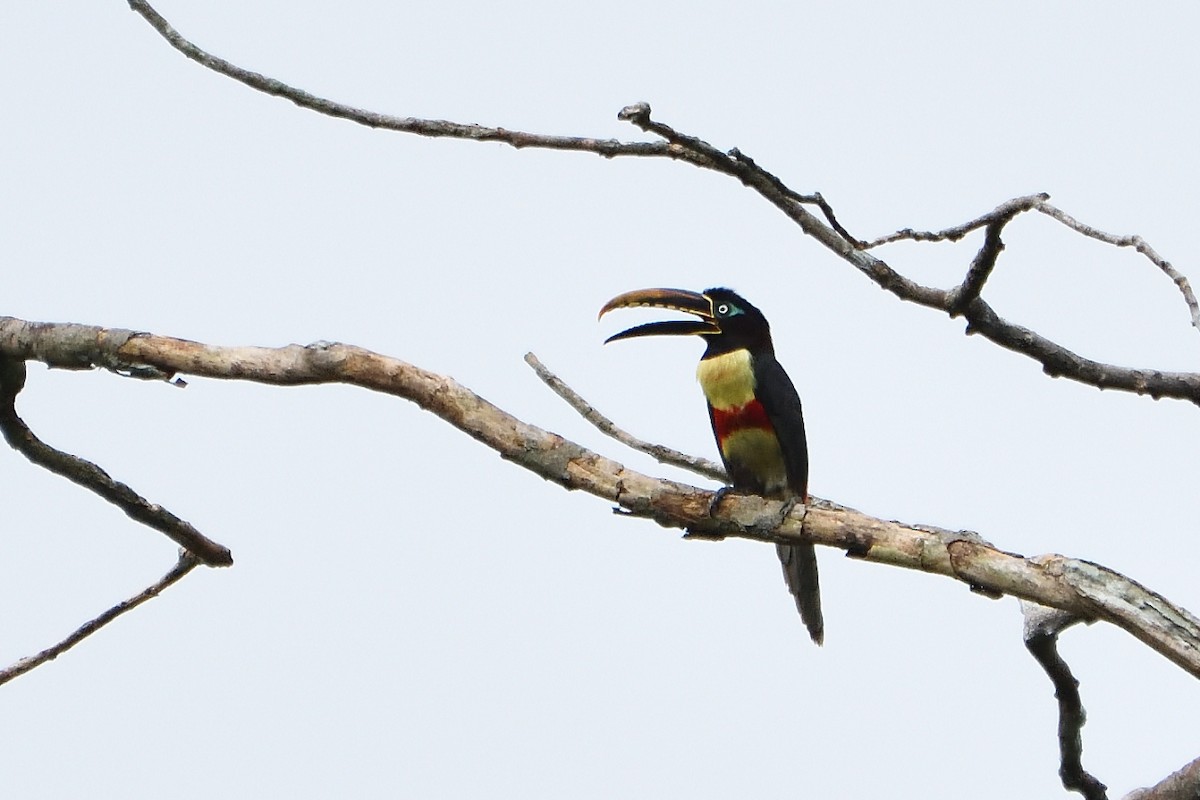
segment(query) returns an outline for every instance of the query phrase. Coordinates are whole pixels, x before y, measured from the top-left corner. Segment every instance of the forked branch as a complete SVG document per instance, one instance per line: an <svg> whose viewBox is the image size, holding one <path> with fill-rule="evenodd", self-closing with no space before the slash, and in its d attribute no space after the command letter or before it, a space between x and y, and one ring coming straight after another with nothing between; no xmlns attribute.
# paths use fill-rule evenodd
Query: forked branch
<svg viewBox="0 0 1200 800"><path fill-rule="evenodd" d="M1049 204L1045 193L1015 198L972 221L938 232L918 232L908 228L866 243L848 232L821 193L798 193L735 147L727 152L651 117L650 105L638 102L620 110L618 117L663 140L655 142L626 142L608 138L550 135L448 121L396 116L360 109L317 96L276 79L242 68L207 52L178 33L146 0L128 0L131 8L143 17L170 45L197 63L264 93L282 97L310 110L370 127L418 135L505 143L514 147L589 152L609 158L629 156L672 159L733 177L775 206L806 234L900 299L966 318L968 333L980 335L994 343L1038 361L1049 376L1063 377L1100 388L1127 391L1158 398L1167 397L1200 403L1200 374L1122 367L1083 357L1058 343L1001 317L982 297L983 288L1003 248L1000 236L1005 226L1021 214L1035 209L1085 236L1117 247L1132 247L1145 256L1175 283L1187 304L1193 325L1200 331L1200 307L1187 279L1140 237L1111 235L1081 222ZM903 275L867 251L898 241L957 241L979 228L987 228L986 242L968 266L963 282L949 289L925 286ZM804 206L815 205L825 218L824 223Z"/></svg>

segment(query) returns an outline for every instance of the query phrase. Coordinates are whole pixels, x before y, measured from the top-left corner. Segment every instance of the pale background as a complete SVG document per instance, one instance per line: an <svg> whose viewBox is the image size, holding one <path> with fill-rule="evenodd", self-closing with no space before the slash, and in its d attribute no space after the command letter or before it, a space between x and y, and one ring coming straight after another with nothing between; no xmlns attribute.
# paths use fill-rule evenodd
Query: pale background
<svg viewBox="0 0 1200 800"><path fill-rule="evenodd" d="M1022 647L1017 602L987 600L946 579L860 563L821 550L827 646L809 644L767 545L689 543L649 522L617 519L603 501L545 484L408 403L346 386L285 389L193 379L187 389L33 366L18 409L46 441L92 460L234 550L235 568L199 572L65 656L0 689L0 774L6 797L491 797L1060 797L1050 684ZM896 301L810 240L736 181L676 163L533 151L372 131L252 91L183 59L120 1L4 4L0 17L2 309L20 318L123 326L220 344L355 343L450 375L510 411L647 471L677 475L602 438L544 388L520 359L529 349L631 432L701 455L716 456L694 373L698 341L646 340L601 347L604 336L653 314L595 322L596 309L615 293L645 286L734 286L764 310L806 406L814 493L886 518L977 530L1003 548L1027 554L1057 552L1101 562L1197 609L1195 481L1200 412L1187 404L1103 392L1043 376L1035 363L963 334L963 323ZM1046 190L1068 213L1116 233L1137 232L1197 279L1199 8L1195 3L781 3L163 2L158 9L200 47L313 92L377 111L563 134L646 138L615 117L622 105L647 100L658 118L726 149L737 146L801 191L822 190L856 236L957 224L1017 195ZM175 545L79 488L0 451L0 662L31 654L159 576L175 561ZM1147 260L1081 238L1033 215L1009 226L1006 253L985 294L1001 314L1104 361L1172 370L1200 367L1200 340L1174 287ZM1062 644L1086 699L1085 763L1118 794L1159 779L1200 754L1200 686L1124 633L1100 624L1071 631ZM879 254L925 283L958 281L979 239L957 245L897 245Z"/></svg>

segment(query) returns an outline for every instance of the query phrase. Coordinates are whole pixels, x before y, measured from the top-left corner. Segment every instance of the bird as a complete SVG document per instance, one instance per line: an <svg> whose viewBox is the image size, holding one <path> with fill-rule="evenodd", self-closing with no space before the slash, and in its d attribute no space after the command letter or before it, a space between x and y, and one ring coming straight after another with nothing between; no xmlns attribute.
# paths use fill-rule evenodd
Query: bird
<svg viewBox="0 0 1200 800"><path fill-rule="evenodd" d="M711 427L731 485L717 492L713 502L714 510L727 491L808 504L808 454L801 400L790 378L775 356L769 323L761 311L731 289L716 286L701 292L664 288L641 289L620 294L603 305L599 317L615 309L638 307L661 308L696 315L697 320L660 321L635 326L608 337L604 343L652 335L699 335L707 345L695 373L708 405ZM786 583L812 641L823 644L824 630L815 547L810 543L776 544Z"/></svg>

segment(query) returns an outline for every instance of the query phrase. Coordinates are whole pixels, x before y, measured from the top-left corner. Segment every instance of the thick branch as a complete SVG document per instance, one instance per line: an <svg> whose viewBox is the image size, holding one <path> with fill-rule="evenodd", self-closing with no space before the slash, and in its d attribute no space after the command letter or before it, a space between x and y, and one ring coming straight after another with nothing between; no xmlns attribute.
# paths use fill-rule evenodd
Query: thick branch
<svg viewBox="0 0 1200 800"><path fill-rule="evenodd" d="M1094 564L1058 556L1025 558L994 548L973 534L887 521L819 500L779 521L781 502L746 496L728 496L715 515L710 514L711 491L638 473L564 438L517 419L447 377L357 347L328 342L279 348L221 347L143 333L122 340L97 327L29 323L0 316L0 355L23 359L79 361L88 348L100 351L104 362L126 370L152 367L166 375L181 373L219 379L238 379L277 385L345 383L405 398L433 413L515 463L566 488L583 490L614 503L630 514L711 537L730 536L774 542L807 541L838 548L867 560L948 576L986 593L1008 594L1062 610L1085 619L1103 619L1121 627L1192 674L1200 678L1200 620L1121 575ZM90 341L82 353L63 351L61 343Z"/></svg>
<svg viewBox="0 0 1200 800"><path fill-rule="evenodd" d="M148 600L158 596L162 591L180 580L201 562L192 554L183 549L176 565L158 581L136 595L120 603L83 625L59 643L33 656L22 659L6 669L0 671L0 686L57 657L120 616L134 609Z"/></svg>

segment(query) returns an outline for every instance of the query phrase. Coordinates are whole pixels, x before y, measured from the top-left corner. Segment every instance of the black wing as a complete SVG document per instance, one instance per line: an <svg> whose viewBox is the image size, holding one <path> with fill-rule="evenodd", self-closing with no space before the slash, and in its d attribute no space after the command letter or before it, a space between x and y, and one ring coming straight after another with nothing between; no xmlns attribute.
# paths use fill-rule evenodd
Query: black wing
<svg viewBox="0 0 1200 800"><path fill-rule="evenodd" d="M808 462L806 435L800 398L790 378L784 369L772 355L756 356L753 363L756 384L755 395L761 403L774 429L782 451L790 490L803 502L807 502Z"/></svg>

